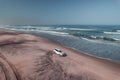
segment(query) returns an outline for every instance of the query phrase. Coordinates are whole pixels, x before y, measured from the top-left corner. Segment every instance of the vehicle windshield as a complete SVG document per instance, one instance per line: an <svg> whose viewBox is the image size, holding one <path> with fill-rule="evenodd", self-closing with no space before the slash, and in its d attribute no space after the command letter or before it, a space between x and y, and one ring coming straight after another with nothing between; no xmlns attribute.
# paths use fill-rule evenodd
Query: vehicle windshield
<svg viewBox="0 0 120 80"><path fill-rule="evenodd" d="M55 51L62 52L62 51L58 49L54 49L57 50Z"/></svg>

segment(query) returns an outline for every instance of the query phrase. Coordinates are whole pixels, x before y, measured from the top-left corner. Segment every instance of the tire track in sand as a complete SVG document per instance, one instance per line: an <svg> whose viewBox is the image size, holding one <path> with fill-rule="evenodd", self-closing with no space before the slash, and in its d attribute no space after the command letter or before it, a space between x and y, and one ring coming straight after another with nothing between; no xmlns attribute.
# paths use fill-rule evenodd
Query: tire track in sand
<svg viewBox="0 0 120 80"><path fill-rule="evenodd" d="M3 70L5 77L6 80L21 80L21 77L17 70L13 64L7 60L7 59L4 55L3 56L1 52L0 54L0 66Z"/></svg>

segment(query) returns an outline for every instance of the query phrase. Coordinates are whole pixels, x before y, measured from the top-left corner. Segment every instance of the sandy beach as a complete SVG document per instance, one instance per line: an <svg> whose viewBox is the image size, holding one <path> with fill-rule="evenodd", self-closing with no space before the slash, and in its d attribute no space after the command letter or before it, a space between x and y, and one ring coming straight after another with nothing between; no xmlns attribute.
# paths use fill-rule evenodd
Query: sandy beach
<svg viewBox="0 0 120 80"><path fill-rule="evenodd" d="M112 61L94 57L95 56L91 56L86 53L81 52L74 49L69 48L62 45L58 43L52 41L46 38L33 35L20 32L13 31L7 30L0 30L0 80L120 80L120 64ZM56 48L58 48L64 51L67 55L66 57L63 57L56 54L52 51Z"/></svg>

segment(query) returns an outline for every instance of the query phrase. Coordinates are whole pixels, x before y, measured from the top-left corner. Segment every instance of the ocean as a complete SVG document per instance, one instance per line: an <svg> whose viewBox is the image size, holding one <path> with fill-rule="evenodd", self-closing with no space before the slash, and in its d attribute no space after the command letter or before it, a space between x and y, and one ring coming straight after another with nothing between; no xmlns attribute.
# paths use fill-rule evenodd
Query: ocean
<svg viewBox="0 0 120 80"><path fill-rule="evenodd" d="M24 25L0 25L0 28L3 29L7 29L19 31L25 32L33 34L40 36L46 37L52 40L60 43L65 46L79 50L91 55L107 59L112 60L118 62L120 62L120 25L30 25L32 26Z"/></svg>

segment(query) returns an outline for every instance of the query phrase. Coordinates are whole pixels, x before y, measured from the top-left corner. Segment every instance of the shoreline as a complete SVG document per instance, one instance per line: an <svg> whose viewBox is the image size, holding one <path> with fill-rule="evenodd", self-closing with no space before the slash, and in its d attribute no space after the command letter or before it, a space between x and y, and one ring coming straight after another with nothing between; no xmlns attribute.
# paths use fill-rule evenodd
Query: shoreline
<svg viewBox="0 0 120 80"><path fill-rule="evenodd" d="M21 77L21 80L28 80L28 78L31 78L31 80L34 80L34 78L38 78L35 80L50 80L48 79L57 80L80 80L78 79L85 80L119 80L120 73L120 64L112 61L90 55L87 53L77 50L67 47L59 43L53 41L44 37L37 36L35 35L22 32L13 31L9 30L1 30L0 28L0 38L1 36L0 43L0 52L15 66L19 73ZM63 50L63 51L67 53L67 56L65 57L60 57L60 56L55 54L53 51L55 48L59 48ZM0 79L2 79L1 77L0 75ZM1 70L1 65L0 68ZM47 75L47 79L46 77Z"/></svg>
<svg viewBox="0 0 120 80"><path fill-rule="evenodd" d="M53 41L52 39L42 36L30 33L27 34L35 35L37 37L42 37L48 39L53 42L63 46L67 48L72 49L76 51L84 54L92 57L101 59L109 61L115 63L120 64L120 61L109 59L111 58L105 58L93 55L83 51L76 49L73 47L66 46L56 41Z"/></svg>
<svg viewBox="0 0 120 80"><path fill-rule="evenodd" d="M76 49L71 47L66 46L56 41L53 41L53 40L43 36L37 35L32 33L28 33L20 31L11 30L7 29L0 29L0 31L3 30L1 31L6 31L10 32L8 31L15 33L13 32L17 32L17 34L26 34L31 35L37 37L41 37L50 41L57 44L65 47L66 48L74 50L78 52L79 53L86 54L84 55L89 56L95 58L99 58L100 59L109 61L115 63L120 64L120 63L109 58L106 58L95 56L86 52L79 50Z"/></svg>

